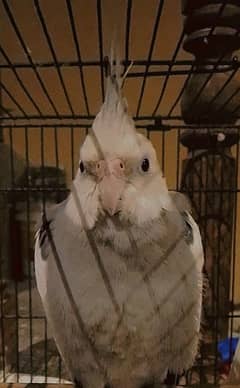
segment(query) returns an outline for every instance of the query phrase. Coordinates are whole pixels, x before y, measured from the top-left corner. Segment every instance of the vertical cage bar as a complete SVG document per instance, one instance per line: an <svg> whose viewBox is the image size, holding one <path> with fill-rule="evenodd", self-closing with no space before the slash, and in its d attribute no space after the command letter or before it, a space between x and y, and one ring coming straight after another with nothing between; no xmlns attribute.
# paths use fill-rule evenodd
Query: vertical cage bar
<svg viewBox="0 0 240 388"><path fill-rule="evenodd" d="M238 221L237 217L238 201L238 191L240 188L238 185L238 179L240 160L240 142L238 141L236 145L236 161L235 180L235 184L236 190L234 194L234 204L233 225L233 239L232 260L232 265L231 272L232 276L231 291L231 320L230 318L231 326L231 337L232 339L233 327L233 315L235 315L234 309L235 301L235 281L236 261L237 253L236 249L237 239L237 225ZM232 348L230 348L230 351L231 357L230 361L232 361ZM240 138L240 129L238 129L239 140ZM230 343L232 344L232 340Z"/></svg>
<svg viewBox="0 0 240 388"><path fill-rule="evenodd" d="M126 30L125 35L126 33L125 44L125 56L126 64L125 69L126 71L128 60L129 62L129 48L130 36L131 22L132 4L132 0L128 0L127 5L126 22Z"/></svg>
<svg viewBox="0 0 240 388"><path fill-rule="evenodd" d="M176 164L177 162L176 169L176 191L179 191L180 189L180 158L180 129L177 129L177 140L176 138L177 144L177 157Z"/></svg>
<svg viewBox="0 0 240 388"><path fill-rule="evenodd" d="M44 214L45 212L45 207L46 203L45 192L44 187L45 189L45 175L44 170L45 166L44 147L44 127L42 126L40 126L40 148L41 172L41 185L43 189L42 192L42 210Z"/></svg>
<svg viewBox="0 0 240 388"><path fill-rule="evenodd" d="M1 333L1 359L3 378L4 383L6 378L6 374L5 353L5 332L4 328L5 324L4 315L4 293L3 295L4 289L3 276L2 265L2 261L0 257L0 299L1 317L1 321L0 319L1 325L1 329L0 327Z"/></svg>
<svg viewBox="0 0 240 388"><path fill-rule="evenodd" d="M151 60L153 52L157 34L160 22L160 20L162 13L164 2L164 0L160 0L155 20L152 36L151 42L148 55L147 62L141 88L138 104L137 107L136 116L138 118L141 107L143 96L144 94L148 71L151 64Z"/></svg>
<svg viewBox="0 0 240 388"><path fill-rule="evenodd" d="M47 384L48 380L48 343L47 326L47 321L48 320L44 319L44 376L45 384Z"/></svg>
<svg viewBox="0 0 240 388"><path fill-rule="evenodd" d="M184 92L190 80L193 73L194 67L194 65L192 65L187 76L184 81L183 85L174 102L171 106L171 107L168 112L167 116L170 117L174 111L178 104L180 102Z"/></svg>
<svg viewBox="0 0 240 388"><path fill-rule="evenodd" d="M15 316L16 320L15 325L15 329L16 349L16 368L17 382L19 382L19 315L18 286L18 280L14 279L15 304ZM15 186L15 177L14 160L13 147L14 149L13 142L13 129L14 128L10 127L8 128L9 132L10 154L10 160L11 182L11 189L13 190ZM14 191L12 191L11 200L11 208L10 212L12 217L9 219L13 222L15 221L16 207L15 199L14 196L15 196ZM10 234L11 247L14 242L11 241L12 237Z"/></svg>
<svg viewBox="0 0 240 388"><path fill-rule="evenodd" d="M76 28L74 20L74 17L72 9L72 4L71 0L66 0L66 1L71 28L72 30L73 38L76 50L77 56L77 58L79 62L79 68L81 84L87 113L88 115L90 114L88 101L86 88L84 76L83 69L81 65L82 59L81 61L81 56L79 42L77 36Z"/></svg>
<svg viewBox="0 0 240 388"><path fill-rule="evenodd" d="M58 129L55 125L54 130L54 146L55 160L55 164L57 171L56 170L57 177L56 182L58 188L60 184L60 177L59 160L59 154L58 137ZM57 199L58 203L61 195L61 192L60 194L58 189L57 191Z"/></svg>
<svg viewBox="0 0 240 388"><path fill-rule="evenodd" d="M72 125L70 128L70 147L71 163L71 177L73 181L75 173L74 168L74 129Z"/></svg>
<svg viewBox="0 0 240 388"><path fill-rule="evenodd" d="M199 372L200 378L200 384L203 383L202 373L204 365L204 361L203 352L202 347L203 349L203 345L204 344L200 343L200 351L199 364L200 374ZM203 204L204 206L203 199L202 190L199 190L198 197L199 195L199 206L200 212L202 215L203 209ZM201 158L200 169L200 176L203 176L204 167L203 165L203 161Z"/></svg>
<svg viewBox="0 0 240 388"><path fill-rule="evenodd" d="M3 57L4 57L12 71L18 83L26 96L31 103L32 105L40 116L41 117L43 117L43 115L40 109L24 84L22 80L14 66L14 65L9 58L1 46L0 47L0 51Z"/></svg>
<svg viewBox="0 0 240 388"><path fill-rule="evenodd" d="M12 27L13 27L19 42L28 60L31 65L32 70L33 70L40 85L42 90L43 91L56 115L59 116L59 114L55 105L50 95L49 94L36 66L35 66L31 56L29 50L28 50L23 38L17 25L14 18L9 6L8 2L5 0L3 0L3 4L6 12L11 23Z"/></svg>
<svg viewBox="0 0 240 388"><path fill-rule="evenodd" d="M26 193L26 204L27 226L27 253L28 267L27 265L28 271L28 293L29 315L29 329L30 342L29 340L30 346L30 381L32 384L33 378L33 342L32 307L32 276L30 248L30 202L29 179L30 174L29 169L30 165L29 154L29 134L28 127L25 127L24 133L25 135L25 149L26 171L26 184L28 189Z"/></svg>
<svg viewBox="0 0 240 388"><path fill-rule="evenodd" d="M216 259L216 277L214 269L214 278L216 282L216 289L214 283L214 294L216 291L215 300L215 304L214 309L215 317L214 322L215 320L215 355L214 378L214 384L217 385L218 381L218 349L219 331L219 327L220 311L219 307L220 289L220 271L221 249L221 224L222 223L218 222L217 227L217 247L215 261ZM221 168L220 177L220 188L216 184L216 189L213 186L214 194L215 198L215 192L218 191L218 195L220 199L219 214L222 214L222 206L223 200L222 193L221 189L223 189L223 168ZM217 157L213 156L214 165L213 166L213 170L217 169L216 168L216 158ZM222 153L223 158L223 152L220 151L220 155ZM216 201L213 197L214 202Z"/></svg>
<svg viewBox="0 0 240 388"><path fill-rule="evenodd" d="M34 5L44 33L48 46L54 61L55 68L57 72L60 83L69 109L72 115L74 115L74 111L71 103L65 83L63 79L62 73L58 63L57 57L51 40L45 20L38 0L34 0Z"/></svg>
<svg viewBox="0 0 240 388"><path fill-rule="evenodd" d="M162 165L161 165L163 176L165 176L165 131L163 131L162 134Z"/></svg>
<svg viewBox="0 0 240 388"><path fill-rule="evenodd" d="M41 125L40 130L40 148L41 176L41 185L43 190L42 191L42 199L41 197L42 203L42 211L45 216L46 210L46 202L45 189L46 185L45 176L45 151L44 153L45 146L45 142L44 138L45 134L45 127ZM48 353L47 346L46 333L47 321L45 316L44 318L44 347L43 351L44 355L44 373L45 383L47 383L47 368L48 370L47 361L47 351Z"/></svg>
<svg viewBox="0 0 240 388"><path fill-rule="evenodd" d="M152 113L152 117L156 115L159 108L163 99L168 82L171 72L172 67L174 62L175 61L180 49L181 48L185 33L183 31L180 37L173 55L171 61L169 65L168 72L164 79L163 87L162 88L158 99L155 107Z"/></svg>
<svg viewBox="0 0 240 388"><path fill-rule="evenodd" d="M100 62L101 66L100 70L101 78L101 86L102 100L104 100L104 94L105 96L104 87L104 78L103 59L103 41L102 22L102 7L101 0L97 0L97 11L98 29L98 36L99 50Z"/></svg>
<svg viewBox="0 0 240 388"><path fill-rule="evenodd" d="M4 286L3 275L3 248L1 244L3 243L3 237L0 232L0 321L1 325L0 329L1 333L1 350L0 348L1 356L1 366L3 378L4 382L6 377L5 368L5 338L4 323L5 325L4 318L4 290L6 286L5 284ZM4 129L0 128L0 147L4 140L3 130ZM6 111L5 110L4 108L2 111L2 93L0 89L0 104L1 114ZM1 207L3 207L4 201L4 195L2 192L0 195L0 201ZM0 73L0 80L1 78L1 71ZM0 122L2 121L1 119Z"/></svg>
<svg viewBox="0 0 240 388"><path fill-rule="evenodd" d="M12 94L3 83L0 79L0 86L1 88L6 94L10 99L16 106L22 114L24 118L27 118L27 114L24 109L23 109L19 103L14 97Z"/></svg>
<svg viewBox="0 0 240 388"><path fill-rule="evenodd" d="M62 360L60 354L58 356L58 380L60 384L62 377Z"/></svg>
<svg viewBox="0 0 240 388"><path fill-rule="evenodd" d="M54 130L54 140L55 148L54 146L55 154L55 162L57 169L58 172L59 164L59 157L58 136L58 129L55 125ZM58 184L59 182L59 175L58 173L57 180L58 178Z"/></svg>

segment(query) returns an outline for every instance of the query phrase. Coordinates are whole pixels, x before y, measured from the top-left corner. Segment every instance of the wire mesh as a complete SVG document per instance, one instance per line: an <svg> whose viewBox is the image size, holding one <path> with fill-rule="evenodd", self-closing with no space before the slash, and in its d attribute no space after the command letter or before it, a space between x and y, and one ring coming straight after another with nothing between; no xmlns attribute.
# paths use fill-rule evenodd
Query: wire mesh
<svg viewBox="0 0 240 388"><path fill-rule="evenodd" d="M69 378L56 349L46 322L36 288L33 263L33 237L39 213L47 205L62 201L66 196L78 166L79 148L104 97L104 74L106 70L112 26L104 23L113 21L111 1L92 0L88 2L65 0L48 1L44 0L2 0L0 8L3 31L0 48L1 94L1 114L0 131L2 131L0 179L0 208L4 232L0 232L1 256L0 264L1 342L1 382L60 382ZM240 292L238 284L240 261L238 237L240 227L239 116L240 105L239 64L237 53L230 57L228 47L223 46L219 57L204 57L204 67L201 58L194 59L182 49L186 38L180 1L165 0L127 0L117 3L117 15L122 21L119 36L125 70L133 60L124 88L137 128L151 139L156 148L162 169L170 189L185 192L191 199L195 216L200 225L207 258L211 257L215 264L205 269L209 285L210 298L207 320L203 322L203 339L195 366L180 379L182 385L207 382L215 385L225 378L227 363L222 363L218 350L219 339L239 337L240 321ZM203 77L189 106L192 111L197 107L209 85L219 76L226 77L210 95L207 105L196 114L194 122L185 122L182 116L181 101L194 76ZM228 310L222 310L221 266L224 262L223 251L227 252L229 268L225 298L229 304ZM215 35L229 1L218 1L220 6L208 33L208 39ZM211 117L213 107L215 117L230 109L230 119L219 124L219 120L202 118ZM192 132L195 142L184 144L184 136ZM203 139L209 139L202 148L195 145ZM230 342L229 364L232 357L232 342ZM231 203L231 209L226 213L226 203ZM214 241L214 256L209 248ZM216 222L212 227L209 221L209 217ZM239 37L239 27L233 34ZM229 225L225 222L228 215ZM223 238L225 233L229 240Z"/></svg>

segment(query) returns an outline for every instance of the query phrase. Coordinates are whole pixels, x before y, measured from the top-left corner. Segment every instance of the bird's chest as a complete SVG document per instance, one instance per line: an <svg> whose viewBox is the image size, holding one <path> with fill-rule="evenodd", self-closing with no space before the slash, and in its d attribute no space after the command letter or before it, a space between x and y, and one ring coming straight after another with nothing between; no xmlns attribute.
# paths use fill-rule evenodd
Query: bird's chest
<svg viewBox="0 0 240 388"><path fill-rule="evenodd" d="M177 271L170 259L166 265L166 258L157 246L151 246L151 250L146 248L141 253L141 257L131 257L124 259L106 247L99 246L97 255L87 246L79 252L80 260L78 254L69 259L65 272L83 319L93 340L106 350L106 344L110 345L108 350L118 352L120 357L123 350L129 348L131 342L133 347L145 340L145 346L151 346L155 339L168 328L169 322L173 322L184 308L185 299L190 290L188 282L182 280L181 265Z"/></svg>
<svg viewBox="0 0 240 388"><path fill-rule="evenodd" d="M182 347L182 340L186 341L186 336L192 336L197 329L192 323L196 322L194 316L198 307L199 295L192 301L195 296L193 290L197 280L197 271L191 264L192 260L191 255L185 254L184 261L181 254L184 247L179 246L170 251L161 251L157 245L142 251L140 255L124 259L107 247L97 246L97 251L93 249L87 244L80 246L75 245L75 251L67 250L72 253L63 264L65 274L84 326L86 330L84 336L78 326L71 306L67 297L63 297L64 289L53 260L48 270L53 273L56 280L54 286L49 282L49 291L52 295L52 309L58 310L53 319L65 319L65 325L74 338L79 338L77 345L77 352L85 352L84 338L86 333L104 365L111 371L113 377L119 378L119 369L125 373L140 377L154 371L159 374L159 365L174 352ZM137 266L136 259L140 260Z"/></svg>

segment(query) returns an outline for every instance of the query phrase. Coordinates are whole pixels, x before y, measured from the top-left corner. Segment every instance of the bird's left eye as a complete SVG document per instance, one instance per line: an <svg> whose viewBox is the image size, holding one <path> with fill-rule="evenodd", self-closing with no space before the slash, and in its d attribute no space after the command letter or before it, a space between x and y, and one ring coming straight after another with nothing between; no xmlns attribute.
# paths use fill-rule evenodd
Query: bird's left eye
<svg viewBox="0 0 240 388"><path fill-rule="evenodd" d="M148 171L150 166L149 159L145 158L142 160L141 167L141 168L143 172L147 172Z"/></svg>
<svg viewBox="0 0 240 388"><path fill-rule="evenodd" d="M80 171L82 174L85 170L85 167L83 161L80 161L79 166Z"/></svg>

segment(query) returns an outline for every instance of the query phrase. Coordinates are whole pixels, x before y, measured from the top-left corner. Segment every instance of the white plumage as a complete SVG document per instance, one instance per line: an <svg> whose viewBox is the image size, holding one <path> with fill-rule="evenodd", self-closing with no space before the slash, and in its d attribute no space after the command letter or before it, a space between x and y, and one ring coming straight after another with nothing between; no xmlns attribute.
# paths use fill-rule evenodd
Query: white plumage
<svg viewBox="0 0 240 388"><path fill-rule="evenodd" d="M118 388L137 388L146 383L152 382L157 384L163 381L168 371L180 373L192 366L198 349L201 309L203 251L198 227L185 207L184 201L169 194L152 145L144 136L137 133L132 120L127 113L127 105L121 94L122 79L120 75L121 68L118 62L115 66L112 61L110 75L107 80L106 99L80 151L80 167L73 182L71 193L63 203L48 211L36 238L35 259L37 284L47 317L58 347L73 380L80 382L84 388L102 388L106 383Z"/></svg>

